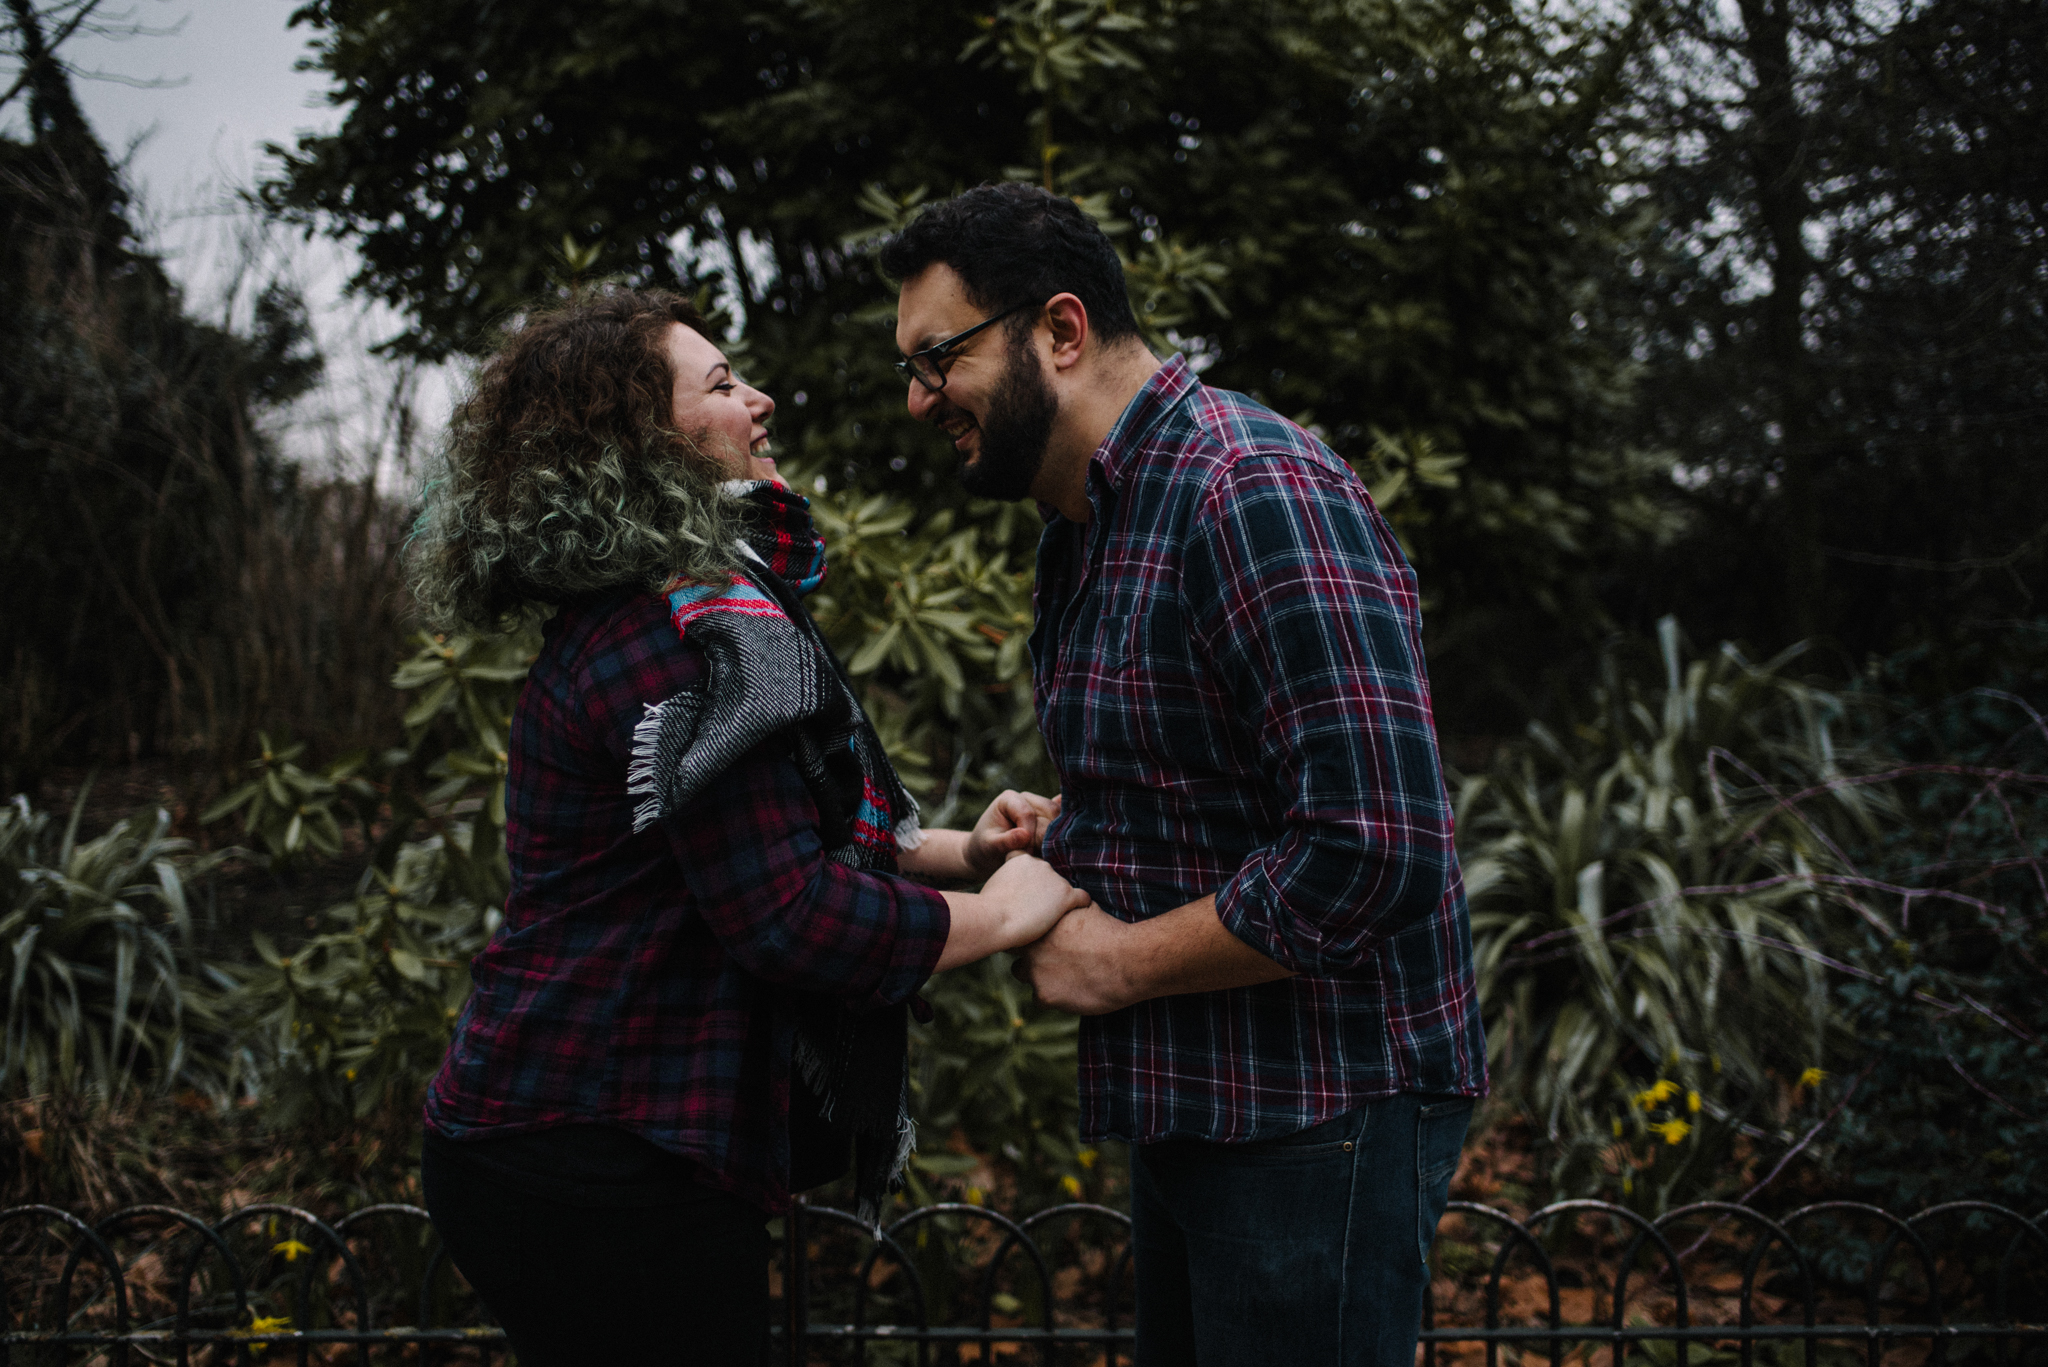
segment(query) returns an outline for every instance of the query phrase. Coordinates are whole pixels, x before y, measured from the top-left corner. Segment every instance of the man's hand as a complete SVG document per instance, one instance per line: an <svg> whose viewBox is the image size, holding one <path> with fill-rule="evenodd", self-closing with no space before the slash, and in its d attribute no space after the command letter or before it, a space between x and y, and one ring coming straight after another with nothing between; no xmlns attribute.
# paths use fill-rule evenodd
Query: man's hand
<svg viewBox="0 0 2048 1367"><path fill-rule="evenodd" d="M1237 938L1218 918L1215 898L1210 896L1142 922L1124 923L1093 905L1067 913L1043 939L1021 951L1012 973L1032 985L1039 1001L1081 1015L1101 1015L1159 996L1228 989L1274 981L1294 974Z"/></svg>
<svg viewBox="0 0 2048 1367"><path fill-rule="evenodd" d="M1033 793L1004 790L994 799L968 834L964 858L973 877L987 878L1002 866L1006 858L1015 853L1038 854L1046 826L1059 814L1059 797L1049 799Z"/></svg>
<svg viewBox="0 0 2048 1367"><path fill-rule="evenodd" d="M986 882L980 893L943 892L951 916L947 940L933 972L942 971L978 960L1000 950L1017 949L1041 938L1063 917L1079 909L1093 908L1089 894L1072 886L1041 859L1018 852L1010 856Z"/></svg>
<svg viewBox="0 0 2048 1367"><path fill-rule="evenodd" d="M1031 985L1039 1002L1080 1015L1105 1015L1141 1000L1124 970L1126 955L1119 953L1119 941L1133 928L1091 905L1064 915L1043 938L1023 949L1012 967L1012 974Z"/></svg>

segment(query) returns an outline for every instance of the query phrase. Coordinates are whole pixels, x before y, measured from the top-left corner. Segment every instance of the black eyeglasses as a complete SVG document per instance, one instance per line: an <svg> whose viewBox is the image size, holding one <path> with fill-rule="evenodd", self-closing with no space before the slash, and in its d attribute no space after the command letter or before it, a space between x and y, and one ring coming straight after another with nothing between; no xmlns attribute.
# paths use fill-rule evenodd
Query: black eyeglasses
<svg viewBox="0 0 2048 1367"><path fill-rule="evenodd" d="M914 379L929 391L935 393L943 390L947 381L946 371L940 365L953 351L983 330L1029 306L1025 304L1019 304L993 316L979 324L896 362L893 368L908 381Z"/></svg>

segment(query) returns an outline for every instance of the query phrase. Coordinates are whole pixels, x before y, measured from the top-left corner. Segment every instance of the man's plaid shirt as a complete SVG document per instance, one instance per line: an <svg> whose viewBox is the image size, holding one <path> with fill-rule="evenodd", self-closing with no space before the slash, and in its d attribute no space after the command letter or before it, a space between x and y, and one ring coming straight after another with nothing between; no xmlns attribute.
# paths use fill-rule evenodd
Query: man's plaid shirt
<svg viewBox="0 0 2048 1367"><path fill-rule="evenodd" d="M1033 655L1038 718L1062 782L1063 810L1046 835L1045 858L1113 915L1136 922L1215 893L1223 925L1297 976L1253 987L1159 998L1082 1023L1081 1092L1085 1135L1145 1142L1180 1137L1232 1142L1278 1137L1397 1091L1483 1095L1487 1077L1466 906L1425 677L1415 576L1354 472L1310 434L1241 395L1203 386L1178 356L1151 377L1090 461L1086 526L1053 514L1039 548Z"/></svg>
<svg viewBox="0 0 2048 1367"><path fill-rule="evenodd" d="M780 1001L783 987L838 995L857 1008L905 1001L926 980L942 952L951 923L941 894L896 877L857 871L823 857L815 804L796 766L770 743L750 752L705 797L636 834L626 778L635 727L646 709L705 679L706 655L679 633L664 597L635 592L568 606L555 616L515 707L510 753L507 835L513 877L501 927L472 965L473 990L426 1106L427 1124L450 1139L482 1138L581 1122L621 1127L700 1164L710 1181L773 1210L786 1200L791 1019Z"/></svg>

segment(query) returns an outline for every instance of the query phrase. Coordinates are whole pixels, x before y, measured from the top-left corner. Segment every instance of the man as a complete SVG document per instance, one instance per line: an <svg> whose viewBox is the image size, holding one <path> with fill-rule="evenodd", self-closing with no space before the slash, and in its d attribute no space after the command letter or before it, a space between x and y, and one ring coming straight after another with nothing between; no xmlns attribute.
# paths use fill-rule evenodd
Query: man
<svg viewBox="0 0 2048 1367"><path fill-rule="evenodd" d="M930 208L883 248L882 269L902 283L897 330L911 413L952 437L965 487L986 497L1039 499L1048 519L1039 554L1032 653L1039 722L1062 781L1062 811L1045 833L1045 857L1098 905L1066 917L1019 964L1041 1000L1082 1014L1081 1085L1084 1135L1131 1143L1139 1364L1370 1363L1412 1367L1428 1250L1485 1068L1465 904L1424 675L1414 575L1355 475L1323 443L1244 396L1203 386L1180 356L1160 364L1140 341L1114 249L1074 204L1031 187L985 186Z"/></svg>

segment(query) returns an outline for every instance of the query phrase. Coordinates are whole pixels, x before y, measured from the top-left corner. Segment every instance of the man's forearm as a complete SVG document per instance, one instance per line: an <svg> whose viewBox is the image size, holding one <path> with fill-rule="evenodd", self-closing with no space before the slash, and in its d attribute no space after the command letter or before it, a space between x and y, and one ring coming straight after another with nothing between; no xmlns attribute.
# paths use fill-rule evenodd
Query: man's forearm
<svg viewBox="0 0 2048 1367"><path fill-rule="evenodd" d="M1146 921L1124 925L1124 939L1136 1001L1161 996L1220 990L1269 982L1293 974L1234 935L1220 921L1214 894Z"/></svg>
<svg viewBox="0 0 2048 1367"><path fill-rule="evenodd" d="M1047 1004L1084 1015L1104 1014L1155 997L1226 989L1273 981L1293 974L1233 935L1219 920L1213 895L1142 922L1124 923L1092 907L1068 914L1043 940L1025 950L1015 970Z"/></svg>

